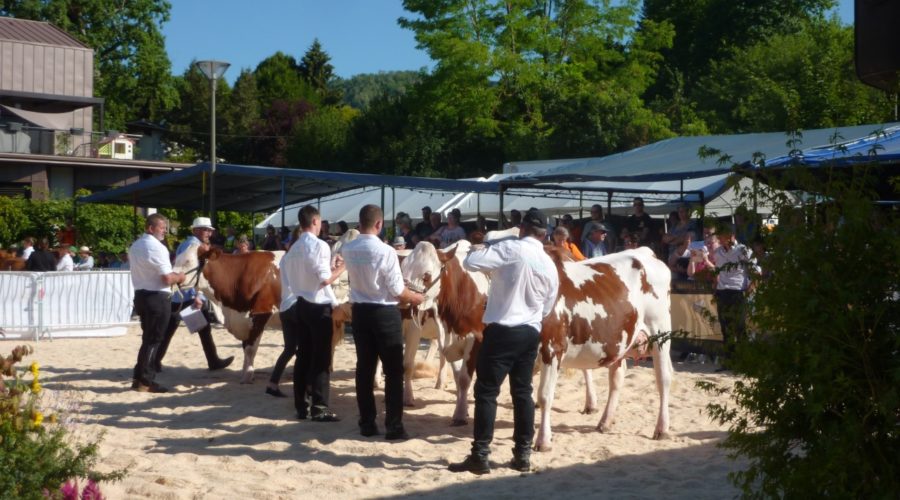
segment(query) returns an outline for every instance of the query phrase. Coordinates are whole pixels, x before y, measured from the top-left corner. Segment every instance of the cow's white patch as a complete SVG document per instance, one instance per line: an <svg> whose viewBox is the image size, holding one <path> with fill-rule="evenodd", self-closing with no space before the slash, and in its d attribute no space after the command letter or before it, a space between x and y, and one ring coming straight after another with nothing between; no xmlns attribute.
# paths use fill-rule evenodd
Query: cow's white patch
<svg viewBox="0 0 900 500"><path fill-rule="evenodd" d="M595 280L601 273L583 263L587 261L583 261L581 262L564 262L563 264L566 277L571 280L574 286L580 289L587 282Z"/></svg>
<svg viewBox="0 0 900 500"><path fill-rule="evenodd" d="M577 302L572 310L572 315L583 318L590 323L597 317L604 319L608 317L608 314L602 304L595 304L592 298L588 298L587 300Z"/></svg>

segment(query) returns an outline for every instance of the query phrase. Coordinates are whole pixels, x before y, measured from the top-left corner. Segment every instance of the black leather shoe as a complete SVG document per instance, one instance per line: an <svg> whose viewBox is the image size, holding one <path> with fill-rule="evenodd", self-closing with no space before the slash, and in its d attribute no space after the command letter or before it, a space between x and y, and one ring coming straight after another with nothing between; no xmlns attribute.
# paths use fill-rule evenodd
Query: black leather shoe
<svg viewBox="0 0 900 500"><path fill-rule="evenodd" d="M531 470L530 458L525 456L514 456L509 465L509 467L520 472L530 472Z"/></svg>
<svg viewBox="0 0 900 500"><path fill-rule="evenodd" d="M332 411L328 409L317 412L314 411L310 419L315 422L339 422L340 418Z"/></svg>
<svg viewBox="0 0 900 500"><path fill-rule="evenodd" d="M462 472L470 472L474 474L481 475L486 474L491 472L489 461L486 457L481 457L471 454L463 461L458 463L449 464L448 470L455 473Z"/></svg>
<svg viewBox="0 0 900 500"><path fill-rule="evenodd" d="M385 440L396 440L398 441L411 439L409 435L402 426L401 428L389 431L386 431L385 436Z"/></svg>
<svg viewBox="0 0 900 500"><path fill-rule="evenodd" d="M230 356L224 359L220 359L209 367L209 371L214 371L223 369L229 366L234 360L234 356Z"/></svg>
<svg viewBox="0 0 900 500"><path fill-rule="evenodd" d="M377 427L374 423L368 424L359 424L360 430L360 434L365 437L369 437L374 436L379 434L379 431Z"/></svg>
<svg viewBox="0 0 900 500"><path fill-rule="evenodd" d="M267 387L265 391L265 393L275 397L284 398L288 396L282 392L279 388L275 388Z"/></svg>

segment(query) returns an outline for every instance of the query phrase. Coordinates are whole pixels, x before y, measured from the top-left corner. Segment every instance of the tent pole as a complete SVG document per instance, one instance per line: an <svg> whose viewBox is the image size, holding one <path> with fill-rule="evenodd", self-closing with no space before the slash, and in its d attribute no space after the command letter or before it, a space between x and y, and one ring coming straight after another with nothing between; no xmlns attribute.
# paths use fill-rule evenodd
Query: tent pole
<svg viewBox="0 0 900 500"><path fill-rule="evenodd" d="M681 203L684 203L684 192L683 179L680 179L680 186L679 190L680 194L680 199Z"/></svg>
<svg viewBox="0 0 900 500"><path fill-rule="evenodd" d="M583 219L583 193L584 193L581 189L579 192L579 210L578 215L579 213L579 219Z"/></svg>
<svg viewBox="0 0 900 500"><path fill-rule="evenodd" d="M476 193L476 215L480 217L481 216L480 207L480 192L478 193Z"/></svg>
<svg viewBox="0 0 900 500"><path fill-rule="evenodd" d="M392 228L396 237L397 234L396 231L396 198L395 187L392 186L391 191L392 189Z"/></svg>
<svg viewBox="0 0 900 500"><path fill-rule="evenodd" d="M498 190L499 198L499 202L498 225L498 229L507 229L506 222L504 211L504 189L501 183Z"/></svg>
<svg viewBox="0 0 900 500"><path fill-rule="evenodd" d="M286 182L285 177L282 173L281 180L281 227L286 227L285 222L285 186Z"/></svg>
<svg viewBox="0 0 900 500"><path fill-rule="evenodd" d="M383 184L381 187L381 199L380 204L382 211L383 215L385 211L385 187Z"/></svg>
<svg viewBox="0 0 900 500"><path fill-rule="evenodd" d="M607 205L606 209L607 219L610 220L611 211L611 207L612 191L610 190L611 191L607 191Z"/></svg>
<svg viewBox="0 0 900 500"><path fill-rule="evenodd" d="M700 211L700 217L701 221L704 219L705 215L705 194L702 190L698 192L699 196L700 204L699 213Z"/></svg>

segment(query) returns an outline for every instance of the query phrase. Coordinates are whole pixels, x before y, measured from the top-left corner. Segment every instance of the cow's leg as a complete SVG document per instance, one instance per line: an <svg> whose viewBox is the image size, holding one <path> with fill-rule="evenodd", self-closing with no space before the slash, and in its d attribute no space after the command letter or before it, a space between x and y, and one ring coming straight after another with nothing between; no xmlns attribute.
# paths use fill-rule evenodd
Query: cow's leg
<svg viewBox="0 0 900 500"><path fill-rule="evenodd" d="M551 451L552 447L551 412L559 370L559 360L554 356L550 364L541 363L541 368L538 399L540 403L541 415L540 427L534 443L534 450L541 452Z"/></svg>
<svg viewBox="0 0 900 500"><path fill-rule="evenodd" d="M624 379L626 368L625 358L623 358L609 365L609 392L606 407L598 425L597 429L602 432L609 432L615 420L615 413L618 403L620 389L624 383Z"/></svg>
<svg viewBox="0 0 900 500"><path fill-rule="evenodd" d="M437 335L436 339L432 341L432 348L436 343L439 360L439 366L435 384L435 389L442 390L445 384L444 377L446 362L446 358L444 355L444 350L451 340L452 332L446 331L446 333L442 322L435 320L437 331ZM429 352L432 351L430 347Z"/></svg>
<svg viewBox="0 0 900 500"><path fill-rule="evenodd" d="M253 366L263 330L272 314L259 314L252 316L252 325L249 338L241 343L244 351L244 361L242 375L240 383L245 384L252 383L254 376L254 368Z"/></svg>
<svg viewBox="0 0 900 500"><path fill-rule="evenodd" d="M659 413L653 436L654 439L667 439L669 436L668 432L669 428L669 394L673 371L669 350L670 344L667 340L661 346L659 342L653 343L653 350L654 368L656 379L656 383L659 395Z"/></svg>
<svg viewBox="0 0 900 500"><path fill-rule="evenodd" d="M468 369L469 361L471 357L475 339L474 335L469 334L463 340L462 359L457 361L451 362L451 367L454 373L454 377L456 384L456 395L457 397L456 406L451 423L452 426L460 426L468 424L468 403L467 398L472 379Z"/></svg>
<svg viewBox="0 0 900 500"><path fill-rule="evenodd" d="M585 406L582 412L584 414L593 414L598 412L597 397L592 375L593 374L592 369L585 369L583 371L585 387Z"/></svg>
<svg viewBox="0 0 900 500"><path fill-rule="evenodd" d="M404 406L410 407L414 406L414 398L412 382L416 355L422 332L422 328L421 324L413 320L405 319L403 322L403 332L405 345L403 361L404 375L404 385L403 402Z"/></svg>

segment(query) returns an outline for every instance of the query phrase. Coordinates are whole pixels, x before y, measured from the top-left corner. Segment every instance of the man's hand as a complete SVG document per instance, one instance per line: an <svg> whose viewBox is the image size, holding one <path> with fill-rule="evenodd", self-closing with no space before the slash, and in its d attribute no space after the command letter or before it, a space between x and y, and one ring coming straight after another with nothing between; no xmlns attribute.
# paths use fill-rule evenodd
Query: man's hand
<svg viewBox="0 0 900 500"><path fill-rule="evenodd" d="M192 305L194 309L199 309L203 306L203 302L199 295L194 298L193 305Z"/></svg>
<svg viewBox="0 0 900 500"><path fill-rule="evenodd" d="M423 303L425 298L423 294L412 292L409 297L409 303L413 306L418 306L422 304Z"/></svg>

